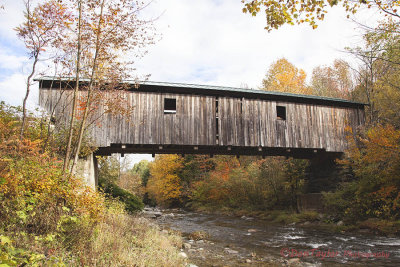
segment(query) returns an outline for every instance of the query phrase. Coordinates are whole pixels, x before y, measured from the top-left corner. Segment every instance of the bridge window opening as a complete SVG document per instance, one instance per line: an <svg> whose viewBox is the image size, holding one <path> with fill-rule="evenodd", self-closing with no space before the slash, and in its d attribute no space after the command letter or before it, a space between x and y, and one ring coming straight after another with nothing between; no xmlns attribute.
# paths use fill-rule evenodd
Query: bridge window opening
<svg viewBox="0 0 400 267"><path fill-rule="evenodd" d="M176 114L176 99L170 98L164 98L164 114Z"/></svg>
<svg viewBox="0 0 400 267"><path fill-rule="evenodd" d="M276 106L277 119L282 120L286 120L286 107L284 106Z"/></svg>
<svg viewBox="0 0 400 267"><path fill-rule="evenodd" d="M220 118L216 117L216 144L219 144L219 119Z"/></svg>
<svg viewBox="0 0 400 267"><path fill-rule="evenodd" d="M216 109L216 144L219 144L219 100L217 96L215 101Z"/></svg>

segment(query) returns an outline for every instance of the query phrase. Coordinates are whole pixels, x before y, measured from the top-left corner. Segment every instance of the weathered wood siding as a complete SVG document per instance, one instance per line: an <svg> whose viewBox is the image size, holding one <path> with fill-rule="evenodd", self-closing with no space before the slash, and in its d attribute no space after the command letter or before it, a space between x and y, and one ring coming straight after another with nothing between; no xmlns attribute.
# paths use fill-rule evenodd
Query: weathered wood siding
<svg viewBox="0 0 400 267"><path fill-rule="evenodd" d="M124 92L124 104L132 109L130 116L113 115L105 112L104 106L100 105L92 115L92 122L89 134L99 147L106 147L112 144L128 144L191 145L255 147L274 147L297 148L326 149L326 151L341 152L346 148L345 131L346 125L356 127L364 122L364 115L361 109L272 101L266 100L184 94L176 94L141 92ZM72 91L51 90L42 88L40 91L39 104L55 117L59 125L68 124L71 111ZM164 114L164 98L176 98L176 114ZM286 107L286 120L277 119L276 109L277 105ZM103 99L110 99L114 97L112 92L104 92ZM79 95L83 100L86 92L80 91ZM216 113L216 102L218 98L218 113ZM216 120L217 116L219 121L217 130ZM218 142L216 137L218 131Z"/></svg>

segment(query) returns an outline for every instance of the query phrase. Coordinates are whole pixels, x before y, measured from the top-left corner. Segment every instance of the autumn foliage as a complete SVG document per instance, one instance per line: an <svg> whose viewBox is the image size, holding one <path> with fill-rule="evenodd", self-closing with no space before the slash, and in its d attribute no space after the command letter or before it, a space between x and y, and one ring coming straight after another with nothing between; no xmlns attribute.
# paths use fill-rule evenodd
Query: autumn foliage
<svg viewBox="0 0 400 267"><path fill-rule="evenodd" d="M159 205L167 206L174 203L179 203L182 192L182 187L180 179L178 173L181 169L183 167L182 163L183 161L181 157L177 155L160 155L154 162L150 164L150 177L147 183L147 191L151 197L155 199Z"/></svg>
<svg viewBox="0 0 400 267"><path fill-rule="evenodd" d="M298 68L291 63L285 58L281 58L273 63L270 67L262 83L263 83L262 89L269 91L275 91L288 93L307 94L312 94L312 91L310 87L306 85L306 74L304 70Z"/></svg>
<svg viewBox="0 0 400 267"><path fill-rule="evenodd" d="M261 159L257 157L245 157L238 159L233 156L216 156L212 158L202 155L191 155L183 157L175 155L160 155L150 166L150 176L147 186L147 191L157 204L165 206L178 205L204 210L238 210L260 210L280 208L285 209L292 207L292 201L302 189L303 183L301 174L304 170L295 169L292 165L298 165L297 160L286 160L281 157L274 157L267 159Z"/></svg>
<svg viewBox="0 0 400 267"><path fill-rule="evenodd" d="M355 135L350 132L349 139L350 146L345 158L339 162L354 173L354 179L342 183L338 191L326 195L327 203L330 207L332 212L349 220L357 220L369 218L394 219L400 219L400 131L389 125L377 125Z"/></svg>
<svg viewBox="0 0 400 267"><path fill-rule="evenodd" d="M46 250L54 250L55 244L61 244L66 248L79 250L86 245L93 232L94 227L102 218L105 210L104 197L84 185L79 178L64 176L62 172L62 162L54 155L52 149L44 150L42 145L44 141L40 134L40 120L29 116L27 121L30 127L27 131L24 139L20 139L19 134L20 120L18 114L19 109L7 106L3 102L0 106L0 227L0 233L4 233L19 240L19 247L30 247L31 241L45 239L49 241L36 244L35 251L42 255Z"/></svg>

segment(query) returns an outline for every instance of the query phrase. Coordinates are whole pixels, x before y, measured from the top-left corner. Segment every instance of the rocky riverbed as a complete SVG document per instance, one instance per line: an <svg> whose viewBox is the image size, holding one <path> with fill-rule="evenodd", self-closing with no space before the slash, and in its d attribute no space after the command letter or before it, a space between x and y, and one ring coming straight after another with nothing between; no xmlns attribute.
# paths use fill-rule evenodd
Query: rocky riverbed
<svg viewBox="0 0 400 267"><path fill-rule="evenodd" d="M192 266L325 266L360 266L364 265L371 266L400 266L400 239L361 234L354 234L334 233L309 227L301 227L294 225L280 225L245 216L239 217L192 212L176 209L163 210L156 208L146 208L143 215L156 221L164 231L179 231L185 239L181 252L182 257L187 257Z"/></svg>

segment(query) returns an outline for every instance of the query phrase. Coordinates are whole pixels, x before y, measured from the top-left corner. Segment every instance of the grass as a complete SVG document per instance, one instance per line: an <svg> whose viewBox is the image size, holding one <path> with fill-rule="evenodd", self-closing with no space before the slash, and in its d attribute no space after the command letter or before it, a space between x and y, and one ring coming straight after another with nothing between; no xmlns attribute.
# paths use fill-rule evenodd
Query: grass
<svg viewBox="0 0 400 267"><path fill-rule="evenodd" d="M80 229L86 229L80 224L71 231L65 232L62 238L58 238L54 235L41 236L24 233L0 232L0 266L26 266L139 266L186 266L185 259L178 255L182 246L182 237L174 232L161 232L158 226L146 219L128 214L124 209L124 204L115 200L107 200L108 207L102 219L95 225L94 229L89 229L85 232L73 230Z"/></svg>
<svg viewBox="0 0 400 267"><path fill-rule="evenodd" d="M400 221L391 221L373 218L358 223L358 227L361 229L367 229L375 233L386 235L400 235Z"/></svg>
<svg viewBox="0 0 400 267"><path fill-rule="evenodd" d="M91 244L91 255L89 265L94 266L184 266L186 261L177 254L182 245L182 241L181 237L174 233L165 233L161 232L158 226L146 219L126 214L121 208L113 206L109 208L103 222L100 223L97 229L97 233Z"/></svg>

